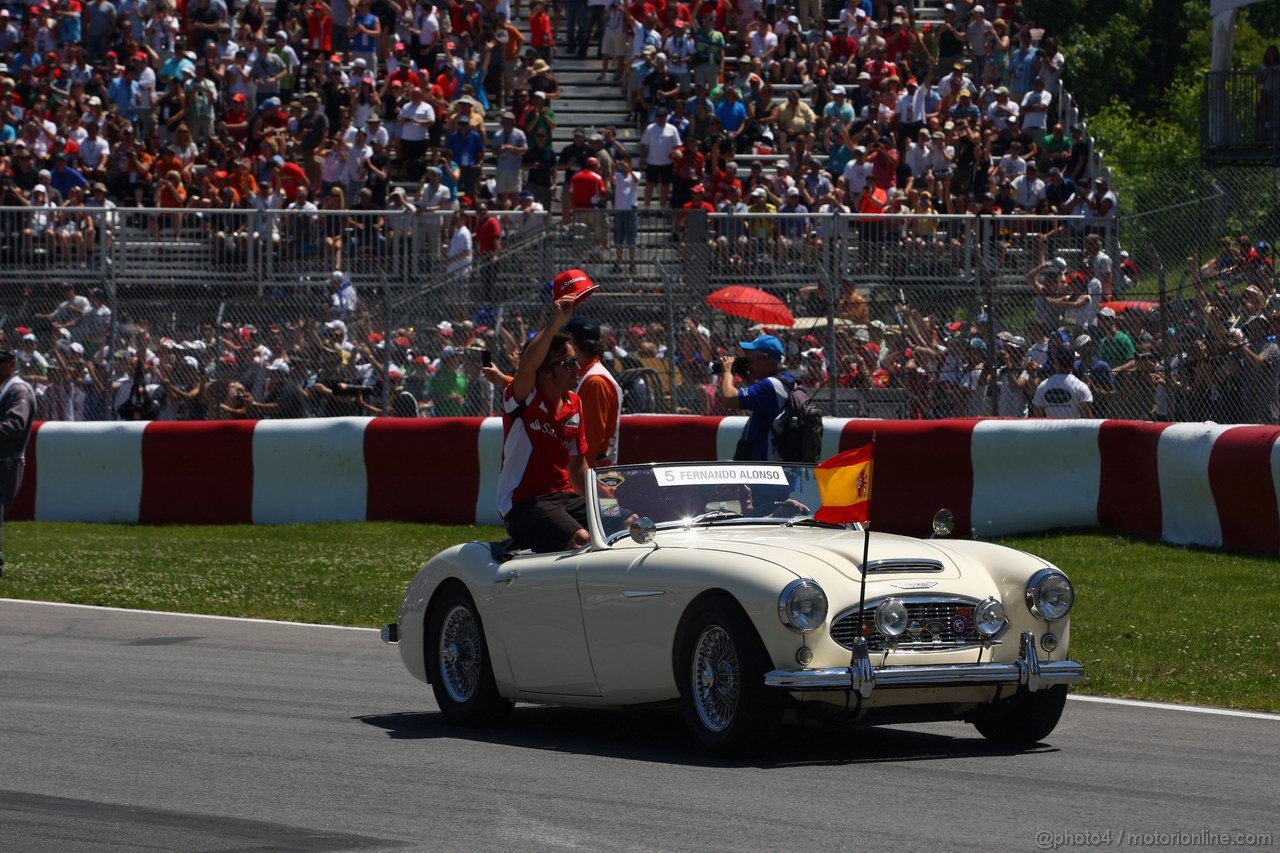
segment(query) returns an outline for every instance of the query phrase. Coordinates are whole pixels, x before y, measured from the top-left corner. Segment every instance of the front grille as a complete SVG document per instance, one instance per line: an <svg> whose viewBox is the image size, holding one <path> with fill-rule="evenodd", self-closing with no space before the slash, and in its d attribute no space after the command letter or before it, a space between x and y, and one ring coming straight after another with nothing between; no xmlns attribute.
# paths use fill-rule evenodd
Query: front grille
<svg viewBox="0 0 1280 853"><path fill-rule="evenodd" d="M960 597L946 598L935 597L915 598L896 596L907 608L909 619L909 629L897 639L896 648L900 650L923 651L947 650L978 643L980 639L973 622L973 612L978 602ZM858 628L858 614L852 611L839 617L831 625L830 636L842 646L850 650ZM874 611L883 601L869 602L862 614L863 636L867 639L868 651L883 651L886 647L886 638L877 631L874 624ZM959 633L953 632L955 616L963 618L965 628Z"/></svg>

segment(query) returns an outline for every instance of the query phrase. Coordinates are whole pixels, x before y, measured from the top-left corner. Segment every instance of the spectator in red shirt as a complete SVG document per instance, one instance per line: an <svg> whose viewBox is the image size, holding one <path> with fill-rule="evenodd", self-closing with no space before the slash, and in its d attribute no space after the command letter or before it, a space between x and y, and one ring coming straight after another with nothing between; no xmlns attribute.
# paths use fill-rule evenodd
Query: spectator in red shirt
<svg viewBox="0 0 1280 853"><path fill-rule="evenodd" d="M599 245L604 245L607 236L606 218L600 209L608 191L607 183L599 173L600 165L599 159L595 157L588 157L584 168L573 175L569 182L569 193L574 217L583 220L589 225Z"/></svg>
<svg viewBox="0 0 1280 853"><path fill-rule="evenodd" d="M481 297L486 303L494 301L497 269L494 263L485 263L485 256L498 251L501 247L502 228L499 219L491 215L486 204L482 203L476 207L476 225L475 234L477 267L480 271Z"/></svg>
<svg viewBox="0 0 1280 853"><path fill-rule="evenodd" d="M306 17L307 37L307 50L309 56L326 55L333 50L332 33L333 23L328 5L318 0L311 4Z"/></svg>
<svg viewBox="0 0 1280 853"><path fill-rule="evenodd" d="M896 187L897 171L900 158L892 137L885 136L878 142L873 144L868 159L873 165L873 179L878 187L885 189Z"/></svg>
<svg viewBox="0 0 1280 853"><path fill-rule="evenodd" d="M290 203L294 202L300 189L309 188L309 183L305 171L297 164L291 161L285 162L281 156L277 155L271 159L271 174L272 188L281 190Z"/></svg>
<svg viewBox="0 0 1280 853"><path fill-rule="evenodd" d="M530 13L529 24L531 35L531 44L541 59L550 63L552 56L552 29L550 16L547 14L545 1L540 0L533 5Z"/></svg>
<svg viewBox="0 0 1280 853"><path fill-rule="evenodd" d="M703 184L699 183L694 185L691 189L691 200L683 205L682 211L677 217L676 226L678 231L683 231L687 224L688 212L694 210L702 210L709 214L716 212L714 207L705 197L705 189Z"/></svg>

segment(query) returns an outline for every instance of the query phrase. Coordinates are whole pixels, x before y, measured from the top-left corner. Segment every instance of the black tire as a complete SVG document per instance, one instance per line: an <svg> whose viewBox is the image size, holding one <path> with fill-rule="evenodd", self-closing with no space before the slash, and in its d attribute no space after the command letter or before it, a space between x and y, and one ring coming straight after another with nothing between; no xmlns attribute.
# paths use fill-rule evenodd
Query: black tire
<svg viewBox="0 0 1280 853"><path fill-rule="evenodd" d="M511 710L513 703L502 697L497 691L482 623L472 600L465 590L455 587L444 592L433 604L424 641L425 660L435 699L444 716L452 723L463 726L491 725L502 720Z"/></svg>
<svg viewBox="0 0 1280 853"><path fill-rule="evenodd" d="M696 603L688 615L677 657L677 680L681 696L681 712L691 736L701 750L718 755L735 755L758 748L767 743L780 724L785 696L764 685L764 674L774 667L753 625L735 602L714 597Z"/></svg>
<svg viewBox="0 0 1280 853"><path fill-rule="evenodd" d="M1022 691L1014 696L978 713L971 721L980 734L992 742L1013 746L1029 746L1044 740L1056 727L1063 712L1067 696L1067 685L1056 685L1036 692Z"/></svg>

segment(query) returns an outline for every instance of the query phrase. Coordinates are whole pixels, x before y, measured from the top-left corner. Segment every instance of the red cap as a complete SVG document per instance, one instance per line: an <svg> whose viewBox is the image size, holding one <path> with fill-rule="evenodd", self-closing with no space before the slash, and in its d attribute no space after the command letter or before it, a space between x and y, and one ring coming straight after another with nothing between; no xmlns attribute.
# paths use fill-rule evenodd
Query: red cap
<svg viewBox="0 0 1280 853"><path fill-rule="evenodd" d="M111 59L113 60L118 58L118 54L114 51L108 51L105 55L107 59Z"/></svg>
<svg viewBox="0 0 1280 853"><path fill-rule="evenodd" d="M586 273L579 269L569 269L558 274L553 281L552 297L554 301L572 295L575 304L579 304L597 289L597 285L592 281Z"/></svg>

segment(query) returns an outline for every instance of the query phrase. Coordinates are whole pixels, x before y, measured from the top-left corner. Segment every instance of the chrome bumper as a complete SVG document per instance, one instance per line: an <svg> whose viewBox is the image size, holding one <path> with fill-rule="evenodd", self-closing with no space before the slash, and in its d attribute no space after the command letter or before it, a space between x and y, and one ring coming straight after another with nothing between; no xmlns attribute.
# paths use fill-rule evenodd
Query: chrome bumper
<svg viewBox="0 0 1280 853"><path fill-rule="evenodd" d="M385 624L381 629L381 638L384 643L389 644L398 644L399 638L398 623Z"/></svg>
<svg viewBox="0 0 1280 853"><path fill-rule="evenodd" d="M869 698L875 688L900 688L1017 685L1034 692L1043 686L1079 683L1085 671L1082 663L1071 661L1039 662L1033 633L1025 632L1020 637L1019 659L1011 663L982 663L884 667L877 669L871 666L864 639L856 637L851 667L810 669L797 671L775 670L765 674L766 686L798 691L855 690L864 698Z"/></svg>

